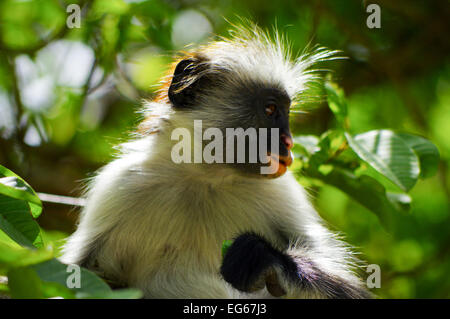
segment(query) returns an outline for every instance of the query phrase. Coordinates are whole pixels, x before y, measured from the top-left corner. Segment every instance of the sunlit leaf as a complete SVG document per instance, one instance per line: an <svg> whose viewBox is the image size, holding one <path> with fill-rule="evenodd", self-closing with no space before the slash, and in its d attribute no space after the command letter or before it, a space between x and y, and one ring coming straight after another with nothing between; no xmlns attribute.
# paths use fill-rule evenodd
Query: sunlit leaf
<svg viewBox="0 0 450 319"><path fill-rule="evenodd" d="M75 134L79 123L81 101L82 97L78 94L70 90L61 88L57 90L57 98L47 118L47 123L49 126L49 130L50 140L54 143L61 145L66 145L71 141Z"/></svg>
<svg viewBox="0 0 450 319"><path fill-rule="evenodd" d="M33 220L28 203L25 201L13 198L0 194L0 229L4 231L11 238L21 245L31 247L42 247L43 244L39 226L35 220Z"/></svg>
<svg viewBox="0 0 450 319"><path fill-rule="evenodd" d="M311 135L300 135L294 137L294 153L298 147L297 152L301 151L304 155L311 155L320 150L320 149L319 145L318 147L319 139L317 136Z"/></svg>
<svg viewBox="0 0 450 319"><path fill-rule="evenodd" d="M336 168L328 169L326 175L316 170L309 170L307 175L320 180L327 184L331 185L344 192L354 200L377 215L382 224L386 229L391 230L392 228L392 218L400 211L392 203L389 199L384 186L375 179L369 176L363 175L359 177L348 170L335 167Z"/></svg>
<svg viewBox="0 0 450 319"><path fill-rule="evenodd" d="M316 167L317 168L322 164L328 160L330 156L330 147L331 141L329 132L325 132L320 138L314 153L313 153L309 159L309 162L312 167Z"/></svg>
<svg viewBox="0 0 450 319"><path fill-rule="evenodd" d="M409 211L411 207L411 203L412 199L411 198L408 194L400 193L386 192L387 197L391 203L395 206L398 211L405 211L405 212Z"/></svg>
<svg viewBox="0 0 450 319"><path fill-rule="evenodd" d="M345 143L345 138L342 130L329 130L320 136L319 142L316 146L315 151L309 159L310 165L317 168L321 165L327 162L337 154L341 149Z"/></svg>
<svg viewBox="0 0 450 319"><path fill-rule="evenodd" d="M340 88L334 83L327 81L325 84L325 88L327 95L328 106L334 114L341 126L346 127L347 123L346 124L348 111L347 103L345 98L344 91Z"/></svg>
<svg viewBox="0 0 450 319"><path fill-rule="evenodd" d="M376 130L357 135L354 137L347 133L345 135L350 146L357 155L380 173L388 178L403 190L408 191L414 186L418 178L420 172L419 161L417 156L406 143L403 139L391 131L387 130Z"/></svg>
<svg viewBox="0 0 450 319"><path fill-rule="evenodd" d="M93 12L99 16L101 16L105 14L111 14L118 15L125 14L129 9L129 5L127 1L121 0L97 0L94 4L93 9L92 7Z"/></svg>
<svg viewBox="0 0 450 319"><path fill-rule="evenodd" d="M34 191L24 180L14 173L1 165L0 166L0 194L10 197L28 202L33 217L36 218L41 214L42 208L42 204L40 200Z"/></svg>
<svg viewBox="0 0 450 319"><path fill-rule="evenodd" d="M433 176L437 172L440 156L439 152L437 148L433 143L426 139L416 135L400 133L399 135L413 150L419 158L420 164L420 177L425 178Z"/></svg>
<svg viewBox="0 0 450 319"><path fill-rule="evenodd" d="M54 258L54 254L53 250L47 248L35 249L29 249L29 248L13 246L5 242L0 242L0 270L5 270L17 267L23 267L40 263Z"/></svg>

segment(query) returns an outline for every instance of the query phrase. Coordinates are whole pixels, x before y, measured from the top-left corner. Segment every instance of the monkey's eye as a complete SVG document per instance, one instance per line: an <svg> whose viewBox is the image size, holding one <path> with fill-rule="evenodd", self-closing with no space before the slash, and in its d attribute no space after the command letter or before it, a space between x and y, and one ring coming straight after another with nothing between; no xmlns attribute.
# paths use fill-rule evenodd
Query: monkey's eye
<svg viewBox="0 0 450 319"><path fill-rule="evenodd" d="M273 115L276 110L276 105L274 104L268 104L265 108L265 112L267 116L269 116Z"/></svg>

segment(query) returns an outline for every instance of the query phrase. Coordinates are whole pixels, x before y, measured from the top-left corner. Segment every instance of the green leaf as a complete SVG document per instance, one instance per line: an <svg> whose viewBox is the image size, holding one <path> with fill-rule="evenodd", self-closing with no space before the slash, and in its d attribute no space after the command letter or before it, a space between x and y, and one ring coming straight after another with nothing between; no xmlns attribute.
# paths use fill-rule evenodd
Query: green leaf
<svg viewBox="0 0 450 319"><path fill-rule="evenodd" d="M74 298L75 296L73 292L67 288L57 283L43 281L38 275L35 269L28 267L21 267L19 268L15 268L8 272L8 284L10 292L12 298L23 299L31 299L52 298L59 297L68 299L69 298Z"/></svg>
<svg viewBox="0 0 450 319"><path fill-rule="evenodd" d="M345 135L349 144L352 149L359 157L370 165L381 174L385 176L403 190L408 191L414 186L419 176L420 170L418 157L401 137L389 130L375 130L369 132L357 135L353 137L346 132Z"/></svg>
<svg viewBox="0 0 450 319"><path fill-rule="evenodd" d="M43 243L39 225L33 219L30 212L30 207L26 201L13 198L0 194L0 229L4 231L11 238L21 245L31 247L42 247Z"/></svg>
<svg viewBox="0 0 450 319"><path fill-rule="evenodd" d="M333 131L328 131L321 135L321 136L317 145L316 144L317 147L314 152L309 159L309 162L311 166L317 168L322 164L326 162L330 157L331 149L330 151L331 144L331 140L330 135L331 135Z"/></svg>
<svg viewBox="0 0 450 319"><path fill-rule="evenodd" d="M340 88L333 82L327 81L325 84L325 89L327 96L328 105L331 110L334 114L339 124L343 127L347 127L347 117L348 111L347 103L345 97L344 91Z"/></svg>
<svg viewBox="0 0 450 319"><path fill-rule="evenodd" d="M369 176L363 175L359 177L348 170L334 167L325 174L323 174L314 169L307 170L307 174L312 177L320 180L325 183L335 187L345 193L353 199L377 215L382 225L388 230L392 230L394 215L399 212L389 199L384 186L375 179Z"/></svg>
<svg viewBox="0 0 450 319"><path fill-rule="evenodd" d="M7 277L3 276L0 276L0 298L3 295L9 295L10 293L9 288L7 284Z"/></svg>
<svg viewBox="0 0 450 319"><path fill-rule="evenodd" d="M57 283L52 282L48 282L42 281L41 288L44 298L54 298L75 299L75 294L69 289Z"/></svg>
<svg viewBox="0 0 450 319"><path fill-rule="evenodd" d="M92 293L92 294L81 293L81 292L76 294L76 297L80 299L138 299L143 297L143 294L141 290L130 288L126 288L128 289L113 290L101 292Z"/></svg>
<svg viewBox="0 0 450 319"><path fill-rule="evenodd" d="M41 281L39 277L34 270L26 267L21 267L19 268L15 268L8 272L8 285L10 292L12 298L21 299L38 299L45 298L41 288Z"/></svg>
<svg viewBox="0 0 450 319"><path fill-rule="evenodd" d="M321 149L318 145L319 141L319 137L318 137L314 135L301 135L299 136L295 136L294 139L294 152L302 155L309 156L310 156Z"/></svg>
<svg viewBox="0 0 450 319"><path fill-rule="evenodd" d="M407 194L402 193L398 193L386 192L387 197L389 201L393 204L398 211L403 211L407 212L410 210L411 206L411 197Z"/></svg>
<svg viewBox="0 0 450 319"><path fill-rule="evenodd" d="M4 242L0 242L0 270L8 270L12 268L23 267L32 265L40 263L54 258L54 254L53 250L47 248L35 249L31 249L22 247L14 246Z"/></svg>
<svg viewBox="0 0 450 319"><path fill-rule="evenodd" d="M224 242L223 240L222 247L222 251L221 249L222 255L222 259L226 254L226 253L231 246L233 242L232 240L225 240Z"/></svg>
<svg viewBox="0 0 450 319"><path fill-rule="evenodd" d="M67 281L69 277L72 273L68 271L68 266L54 259L33 266L36 271L41 279L48 282L55 282L60 284L67 287ZM100 278L96 275L87 269L80 267L81 288L70 288L78 292L83 292L87 294L93 293L97 293L111 290L109 286Z"/></svg>
<svg viewBox="0 0 450 319"><path fill-rule="evenodd" d="M397 135L402 138L411 149L416 153L419 158L420 164L420 177L425 178L433 176L437 171L440 158L439 152L437 148L433 143L426 139L422 137L416 135L401 133Z"/></svg>
<svg viewBox="0 0 450 319"><path fill-rule="evenodd" d="M142 291L135 289L128 289L112 290L102 279L92 272L80 266L80 288L68 288L74 293L76 298L93 298L97 299L126 298L142 298ZM38 264L33 266L39 276L43 281L56 283L62 286L67 287L67 282L69 278L73 273L68 270L68 265L62 263L55 259L53 259L40 264Z"/></svg>
<svg viewBox="0 0 450 319"><path fill-rule="evenodd" d="M11 171L0 165L0 229L19 244L30 247L42 247L43 244L39 226L33 219L38 217L41 213L42 209L42 204L35 192L24 180Z"/></svg>
<svg viewBox="0 0 450 319"><path fill-rule="evenodd" d="M33 217L36 218L41 214L42 208L42 204L40 200L34 191L24 180L14 173L6 168L0 164L0 194L10 197L28 202L32 213Z"/></svg>
<svg viewBox="0 0 450 319"><path fill-rule="evenodd" d="M97 0L94 4L92 11L97 15L101 16L105 14L121 15L126 13L129 9L129 4L126 2L122 0Z"/></svg>
<svg viewBox="0 0 450 319"><path fill-rule="evenodd" d="M318 143L314 149L315 151L311 156L309 160L310 165L318 169L320 165L324 164L328 162L335 157L341 150L344 145L346 146L346 140L342 130L329 130L321 135Z"/></svg>
<svg viewBox="0 0 450 319"><path fill-rule="evenodd" d="M100 277L84 268L80 267L80 288L68 288L68 282L73 272L64 264L53 258L53 252L49 250L41 249L40 250L15 247L0 242L0 269L4 268L8 270L8 285L12 298L50 298L55 297L70 298L121 299L142 298L142 292L137 289L130 289L112 290Z"/></svg>

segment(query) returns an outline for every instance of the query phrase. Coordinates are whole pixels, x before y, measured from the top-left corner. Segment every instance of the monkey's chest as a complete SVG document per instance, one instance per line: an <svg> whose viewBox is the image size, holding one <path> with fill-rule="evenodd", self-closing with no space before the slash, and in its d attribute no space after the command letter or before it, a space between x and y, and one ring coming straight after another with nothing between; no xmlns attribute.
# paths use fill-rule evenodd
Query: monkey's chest
<svg viewBox="0 0 450 319"><path fill-rule="evenodd" d="M240 235L244 233L255 233L261 235L276 246L280 246L287 245L286 239L281 230L278 223L283 217L277 213L279 207L274 206L274 200L262 192L257 192L246 189L233 189L217 190L213 189L208 191L188 193L184 196L192 198L187 202L179 203L178 207L183 207L183 211L179 213L183 215L181 224L179 225L183 227L182 236L188 241L195 241L195 248L206 246L204 247L209 250L216 250L216 253L220 253L222 245L225 240L232 240Z"/></svg>
<svg viewBox="0 0 450 319"><path fill-rule="evenodd" d="M254 185L239 185L231 187L219 188L210 187L206 185L184 185L180 183L173 183L171 188L167 187L152 188L148 193L150 197L146 198L147 205L138 215L139 221L133 221L133 229L127 229L128 233L132 232L139 244L134 251L137 257L145 255L148 260L164 260L164 265L170 265L182 260L182 264L190 263L192 267L210 265L207 267L216 272L222 260L222 246L225 240L232 240L244 233L254 233L261 236L278 248L285 248L287 242L281 231L280 222L284 217L280 213L279 196L271 192Z"/></svg>

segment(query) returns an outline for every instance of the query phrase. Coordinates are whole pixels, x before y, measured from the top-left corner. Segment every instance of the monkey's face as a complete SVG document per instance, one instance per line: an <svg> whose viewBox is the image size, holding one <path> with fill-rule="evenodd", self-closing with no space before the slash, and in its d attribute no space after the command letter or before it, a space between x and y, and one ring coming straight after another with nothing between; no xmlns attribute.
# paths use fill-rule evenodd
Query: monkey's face
<svg viewBox="0 0 450 319"><path fill-rule="evenodd" d="M293 142L289 126L289 115L291 101L285 90L279 87L269 85L261 83L246 83L237 88L240 93L234 102L235 107L239 109L240 117L236 117L232 119L234 127L252 127L259 131L266 130L268 134L258 134L257 141L253 141L259 154L257 165L243 165L238 167L252 173L261 173L261 166L272 166L273 170L266 174L261 174L265 177L278 177L284 174L293 161L292 152ZM247 158L253 145L251 140L247 139L246 150ZM241 121L243 113L249 120L247 121Z"/></svg>
<svg viewBox="0 0 450 319"><path fill-rule="evenodd" d="M267 177L274 178L283 175L292 161L292 155L291 150L293 143L289 127L289 112L291 100L285 90L279 85L271 85L262 81L255 81L238 79L232 72L222 70L210 73L204 72L209 67L200 58L191 58L180 61L175 69L171 84L168 91L168 98L176 111L188 115L194 120L202 120L202 130L217 128L222 134L221 149L214 148L215 156L219 151L223 159L222 165L227 165L234 168L243 174L258 177ZM207 145L209 141L203 141L203 147Z"/></svg>

